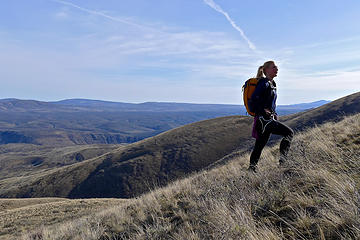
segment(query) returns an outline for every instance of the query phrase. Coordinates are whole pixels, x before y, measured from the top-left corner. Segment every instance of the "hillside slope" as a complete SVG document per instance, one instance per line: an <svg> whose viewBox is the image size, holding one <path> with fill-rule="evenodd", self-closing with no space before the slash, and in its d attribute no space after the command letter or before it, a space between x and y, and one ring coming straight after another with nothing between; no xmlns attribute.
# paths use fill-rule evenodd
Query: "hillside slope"
<svg viewBox="0 0 360 240"><path fill-rule="evenodd" d="M360 205L359 198L360 176L360 113L336 123L327 123L320 127L316 127L296 135L285 167L278 168L278 147L266 148L259 164L259 172L255 174L247 172L248 154L235 158L226 165L196 174L132 200L125 206L114 207L94 216L65 225L60 225L37 231L36 237L43 239L74 239L79 236L85 239L174 239L203 239L349 239L360 239ZM23 239L35 239L33 234L29 234Z"/></svg>
<svg viewBox="0 0 360 240"><path fill-rule="evenodd" d="M171 181L185 176L190 173L200 170L212 164L235 150L240 152L247 151L253 144L253 140L250 135L252 118L248 117L232 116L203 121L181 127L113 151L100 157L72 165L20 178L8 178L0 181L0 197L69 197L73 198L84 197L118 197L127 198L139 195L157 186L163 186ZM311 124L338 119L340 114L342 116L356 112L360 112L360 92L340 99L316 109L286 117L283 120L292 127L299 129L311 126Z"/></svg>
<svg viewBox="0 0 360 240"><path fill-rule="evenodd" d="M251 124L251 119L247 117L225 117L195 123L178 128L148 139L123 147L101 156L68 166L27 176L10 178L0 180L0 197L7 197L107 197L130 197L138 195L158 185L165 185L170 181L195 171L200 170L213 162L239 147L244 146L249 139L249 135Z"/></svg>

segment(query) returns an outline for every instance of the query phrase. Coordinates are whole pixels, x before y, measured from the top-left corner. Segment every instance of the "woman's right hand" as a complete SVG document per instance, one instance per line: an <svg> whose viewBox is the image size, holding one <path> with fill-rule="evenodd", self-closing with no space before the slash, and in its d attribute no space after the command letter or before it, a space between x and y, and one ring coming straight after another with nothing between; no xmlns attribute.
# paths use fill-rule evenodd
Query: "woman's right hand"
<svg viewBox="0 0 360 240"><path fill-rule="evenodd" d="M270 118L272 113L270 110L265 108L264 111L266 115L266 117Z"/></svg>

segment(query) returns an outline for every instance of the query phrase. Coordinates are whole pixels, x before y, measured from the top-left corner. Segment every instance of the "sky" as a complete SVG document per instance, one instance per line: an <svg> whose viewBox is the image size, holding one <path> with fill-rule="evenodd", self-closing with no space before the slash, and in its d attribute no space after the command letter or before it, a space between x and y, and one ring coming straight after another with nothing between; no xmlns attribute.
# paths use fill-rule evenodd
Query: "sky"
<svg viewBox="0 0 360 240"><path fill-rule="evenodd" d="M333 100L360 91L360 0L335 1L331 0L275 0L271 1L235 0L49 0L3 0L0 6L0 98L13 98L52 101L73 98L83 98L122 102L169 102L243 104L241 88L247 79L256 75L258 67L268 60L274 60L279 69L276 79L278 92L278 104L289 104L309 102L320 100Z"/></svg>

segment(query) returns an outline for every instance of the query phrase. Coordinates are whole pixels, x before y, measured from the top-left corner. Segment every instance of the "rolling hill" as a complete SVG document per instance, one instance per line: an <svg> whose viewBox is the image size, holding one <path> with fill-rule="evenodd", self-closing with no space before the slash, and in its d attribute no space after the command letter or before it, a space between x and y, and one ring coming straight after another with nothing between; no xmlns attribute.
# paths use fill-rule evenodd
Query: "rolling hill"
<svg viewBox="0 0 360 240"><path fill-rule="evenodd" d="M156 187L165 185L172 181L204 168L236 150L240 152L247 151L253 144L250 134L252 118L248 117L230 116L198 122L174 129L156 136L124 147L95 158L71 165L45 171L20 178L16 177L0 180L0 197L64 197L79 198L102 197L120 197L127 198L139 195ZM315 123L336 120L339 114L343 116L360 112L360 92L324 105L317 109L284 117L285 122L297 129L308 127Z"/></svg>

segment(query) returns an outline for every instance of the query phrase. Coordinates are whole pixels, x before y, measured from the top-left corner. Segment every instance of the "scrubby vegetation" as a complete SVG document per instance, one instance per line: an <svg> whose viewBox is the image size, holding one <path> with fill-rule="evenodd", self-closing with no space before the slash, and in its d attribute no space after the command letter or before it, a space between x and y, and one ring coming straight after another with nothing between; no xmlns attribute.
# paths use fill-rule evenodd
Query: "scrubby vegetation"
<svg viewBox="0 0 360 240"><path fill-rule="evenodd" d="M248 154L237 157L225 165L193 175L185 179L174 182L167 187L158 189L123 204L82 219L65 224L42 229L24 236L23 239L360 239L359 195L360 177L360 113L336 123L330 123L296 134L290 153L288 164L282 168L277 165L278 153L277 147L265 149L259 168L259 172L255 174L247 172Z"/></svg>

